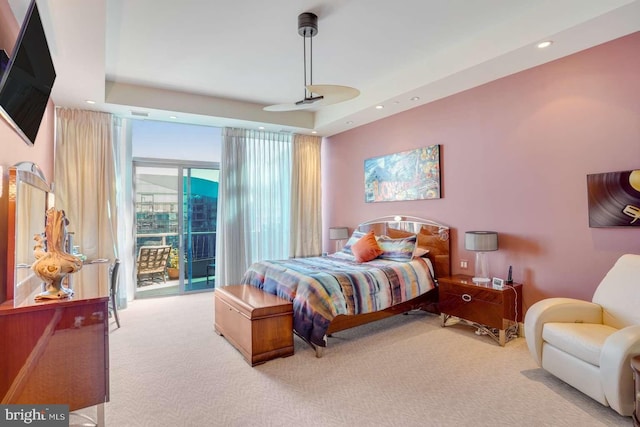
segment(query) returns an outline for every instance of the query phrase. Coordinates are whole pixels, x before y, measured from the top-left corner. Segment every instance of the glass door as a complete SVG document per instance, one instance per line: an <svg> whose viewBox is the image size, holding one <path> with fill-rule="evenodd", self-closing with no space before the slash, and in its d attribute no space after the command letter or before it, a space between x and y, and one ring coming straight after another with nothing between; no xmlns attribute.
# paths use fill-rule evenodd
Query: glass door
<svg viewBox="0 0 640 427"><path fill-rule="evenodd" d="M136 235L137 279L135 297L140 298L180 294L186 292L207 290L215 288L215 256L217 203L219 172L217 165L203 167L184 164L168 164L134 161L134 180Z"/></svg>
<svg viewBox="0 0 640 427"><path fill-rule="evenodd" d="M183 168L183 175L183 233L185 269L186 273L185 282L185 292L215 288L215 270L216 228L219 170L207 168Z"/></svg>

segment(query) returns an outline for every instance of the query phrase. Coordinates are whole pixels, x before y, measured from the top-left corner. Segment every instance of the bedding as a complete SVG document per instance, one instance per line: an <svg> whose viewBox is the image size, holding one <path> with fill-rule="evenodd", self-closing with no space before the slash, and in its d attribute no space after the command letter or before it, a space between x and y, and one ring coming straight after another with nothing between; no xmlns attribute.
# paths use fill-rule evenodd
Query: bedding
<svg viewBox="0 0 640 427"><path fill-rule="evenodd" d="M429 259L418 257L404 261L376 258L367 262L358 262L349 247L358 240L354 239L344 250L328 256L257 262L250 266L240 283L252 285L293 302L294 329L299 336L316 346L326 347L326 332L332 320L339 315L352 315L375 312L412 299L429 291L436 287Z"/></svg>

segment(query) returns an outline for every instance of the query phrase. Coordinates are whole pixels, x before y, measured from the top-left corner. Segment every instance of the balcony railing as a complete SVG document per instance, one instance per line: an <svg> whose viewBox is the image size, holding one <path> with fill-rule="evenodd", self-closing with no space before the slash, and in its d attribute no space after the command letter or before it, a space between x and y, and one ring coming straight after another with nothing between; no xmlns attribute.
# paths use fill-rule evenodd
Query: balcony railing
<svg viewBox="0 0 640 427"><path fill-rule="evenodd" d="M190 232L191 239L189 243L185 248L185 254L190 255L193 261L215 259L216 231L209 231L207 232ZM179 233L141 233L136 235L136 248L145 245L169 245L175 248L179 247L178 246ZM185 240L189 237L185 232Z"/></svg>

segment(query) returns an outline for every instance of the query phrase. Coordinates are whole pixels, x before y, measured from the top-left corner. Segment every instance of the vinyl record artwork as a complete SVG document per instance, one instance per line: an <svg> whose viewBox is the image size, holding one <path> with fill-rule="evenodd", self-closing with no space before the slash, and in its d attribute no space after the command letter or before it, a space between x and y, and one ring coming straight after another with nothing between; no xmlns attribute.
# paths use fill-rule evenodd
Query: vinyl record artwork
<svg viewBox="0 0 640 427"><path fill-rule="evenodd" d="M440 145L432 145L427 147L417 149L374 158L366 159L364 164L365 184L365 202L402 201L428 199L436 199L441 197L440 168Z"/></svg>
<svg viewBox="0 0 640 427"><path fill-rule="evenodd" d="M589 222L589 227L620 227L625 226L640 227L640 170L635 170L587 175Z"/></svg>

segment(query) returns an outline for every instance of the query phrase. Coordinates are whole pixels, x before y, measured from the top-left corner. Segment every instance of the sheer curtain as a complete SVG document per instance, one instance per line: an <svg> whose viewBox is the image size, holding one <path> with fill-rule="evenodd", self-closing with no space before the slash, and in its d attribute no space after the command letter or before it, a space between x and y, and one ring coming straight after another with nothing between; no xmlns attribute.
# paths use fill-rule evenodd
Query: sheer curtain
<svg viewBox="0 0 640 427"><path fill-rule="evenodd" d="M125 308L128 301L134 299L136 282L136 264L134 220L135 216L135 206L133 194L133 165L132 161L131 120L113 117L113 141L116 177L115 183L116 187L116 206L117 230L116 234L117 248L117 256L121 261L119 273L119 283L121 292L118 293L119 299L119 307Z"/></svg>
<svg viewBox="0 0 640 427"><path fill-rule="evenodd" d="M284 134L227 128L223 132L217 227L216 278L218 285L237 284L251 263L261 260L318 255L321 251L321 210L320 155L321 137Z"/></svg>
<svg viewBox="0 0 640 427"><path fill-rule="evenodd" d="M261 259L283 259L289 257L291 172L291 135L231 128L224 128L223 133L221 158L217 225L216 274L217 283L221 285L238 283L244 273L250 264Z"/></svg>
<svg viewBox="0 0 640 427"><path fill-rule="evenodd" d="M74 232L74 245L80 246L80 251L89 258L114 258L117 254L116 232L118 228L116 211L115 160L115 149L112 136L112 115L105 113L57 108L56 113L56 129L54 181L55 207L64 210L70 222L68 230Z"/></svg>
<svg viewBox="0 0 640 427"><path fill-rule="evenodd" d="M317 256L321 254L322 247L321 200L321 137L302 135L293 135L293 155L291 201L291 244L290 249L292 257Z"/></svg>

